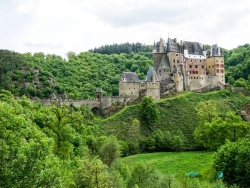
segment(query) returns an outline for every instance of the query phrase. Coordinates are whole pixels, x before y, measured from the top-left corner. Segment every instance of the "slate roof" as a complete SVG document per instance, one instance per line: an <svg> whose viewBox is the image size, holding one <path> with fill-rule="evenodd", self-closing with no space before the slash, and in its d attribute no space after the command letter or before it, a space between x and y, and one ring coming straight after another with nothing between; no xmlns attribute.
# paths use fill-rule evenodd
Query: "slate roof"
<svg viewBox="0 0 250 188"><path fill-rule="evenodd" d="M126 78L126 81L129 82L140 82L140 81L136 73L134 72L122 72L122 78Z"/></svg>
<svg viewBox="0 0 250 188"><path fill-rule="evenodd" d="M212 51L211 56L219 56L218 51L219 53L219 46L218 48L217 44L213 44L215 45L212 45ZM223 53L221 48L220 50L221 54L220 52L221 55Z"/></svg>
<svg viewBox="0 0 250 188"><path fill-rule="evenodd" d="M180 51L180 47L179 42L178 44L176 38L174 39L168 38L167 48L167 52L179 52Z"/></svg>
<svg viewBox="0 0 250 188"><path fill-rule="evenodd" d="M188 50L188 54L203 55L203 51L204 51L201 46L200 43L196 42L194 42L184 41L183 44L184 50L186 49Z"/></svg>
<svg viewBox="0 0 250 188"><path fill-rule="evenodd" d="M103 92L102 88L96 88L96 92Z"/></svg>
<svg viewBox="0 0 250 188"><path fill-rule="evenodd" d="M144 81L148 82L152 82L152 76L155 75L156 79L156 81L160 81L159 80L156 73L154 68L152 67L151 66L148 70L146 80Z"/></svg>
<svg viewBox="0 0 250 188"><path fill-rule="evenodd" d="M167 55L163 55L163 57L162 58L159 66L158 69L165 69L170 68L170 66L169 59Z"/></svg>
<svg viewBox="0 0 250 188"><path fill-rule="evenodd" d="M167 48L166 45L162 39L162 37L159 42L154 42L153 48L153 52L158 53L165 53ZM161 46L163 48L163 52L161 51L160 50Z"/></svg>

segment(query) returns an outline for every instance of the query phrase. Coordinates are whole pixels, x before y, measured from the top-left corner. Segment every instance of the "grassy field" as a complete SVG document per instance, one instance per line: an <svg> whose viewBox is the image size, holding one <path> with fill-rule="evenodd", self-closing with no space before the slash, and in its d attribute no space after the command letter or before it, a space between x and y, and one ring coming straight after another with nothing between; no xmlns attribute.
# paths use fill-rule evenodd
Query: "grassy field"
<svg viewBox="0 0 250 188"><path fill-rule="evenodd" d="M213 152L195 151L196 152L191 151L193 152L161 152L155 153L139 154L122 158L122 161L129 166L129 167L132 171L134 165L137 163L142 163L154 168L163 174L168 174L166 173L174 174L178 179L182 178L185 174L191 171L196 171L200 172L203 177L207 177L206 176L211 168L213 161Z"/></svg>

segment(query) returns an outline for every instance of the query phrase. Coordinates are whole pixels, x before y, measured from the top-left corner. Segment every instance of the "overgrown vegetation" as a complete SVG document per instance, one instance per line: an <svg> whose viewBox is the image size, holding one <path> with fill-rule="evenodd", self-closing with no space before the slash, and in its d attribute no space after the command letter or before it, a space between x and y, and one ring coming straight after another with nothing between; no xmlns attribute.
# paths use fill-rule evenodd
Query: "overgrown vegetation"
<svg viewBox="0 0 250 188"><path fill-rule="evenodd" d="M221 103L221 101L225 101L229 106L231 111L238 115L243 106L250 102L250 98L243 95L237 92L231 92L227 90L222 90L202 94L187 92L168 99L162 99L156 103L159 111L159 119L151 124L149 129L148 123L140 114L140 105L136 105L128 106L118 113L113 115L102 122L100 126L105 134L116 135L119 139L124 140L124 153L133 153L130 141L129 140L129 134L133 120L136 119L140 121L140 141L138 141L142 151L147 152L158 151L189 150L206 149L202 145L195 141L193 133L195 129L199 124L199 117L196 111L196 108L200 102L204 102L209 100L213 100L217 103ZM203 112L209 112L209 108ZM224 112L220 110L220 114Z"/></svg>

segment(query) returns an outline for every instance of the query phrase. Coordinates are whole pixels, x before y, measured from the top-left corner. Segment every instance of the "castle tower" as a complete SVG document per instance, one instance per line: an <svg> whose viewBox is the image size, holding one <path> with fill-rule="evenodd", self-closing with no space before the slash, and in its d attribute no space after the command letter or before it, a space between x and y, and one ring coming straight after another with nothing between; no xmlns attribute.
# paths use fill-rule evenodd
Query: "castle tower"
<svg viewBox="0 0 250 188"><path fill-rule="evenodd" d="M217 44L215 44L211 46L211 50L210 57L209 56L206 60L206 69L208 73L208 74L213 75L218 77L218 82L223 85L225 85L225 80L224 63L224 56L222 51L221 48L218 47Z"/></svg>
<svg viewBox="0 0 250 188"><path fill-rule="evenodd" d="M153 96L151 97L155 100L159 100L160 98L160 83L157 76L154 68L152 67L150 67L148 71L147 76L145 81L146 85L146 90L145 95L148 96Z"/></svg>

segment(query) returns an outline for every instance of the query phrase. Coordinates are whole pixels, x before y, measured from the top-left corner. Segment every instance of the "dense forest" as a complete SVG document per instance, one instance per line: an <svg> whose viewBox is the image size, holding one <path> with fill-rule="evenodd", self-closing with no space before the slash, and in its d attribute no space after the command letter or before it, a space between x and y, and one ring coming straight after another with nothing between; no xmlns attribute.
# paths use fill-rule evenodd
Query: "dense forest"
<svg viewBox="0 0 250 188"><path fill-rule="evenodd" d="M136 43L130 43L126 42L128 43L116 44L117 43L110 45L106 45L96 48L89 50L89 52L91 52L103 54L117 54L124 53L131 54L129 53L147 52L152 52L153 46L151 45L146 45L138 42Z"/></svg>

